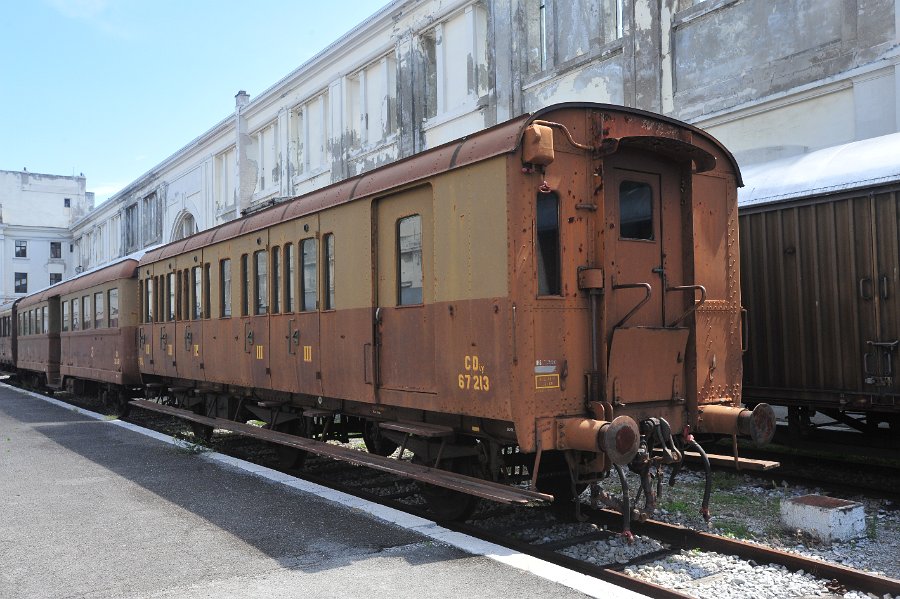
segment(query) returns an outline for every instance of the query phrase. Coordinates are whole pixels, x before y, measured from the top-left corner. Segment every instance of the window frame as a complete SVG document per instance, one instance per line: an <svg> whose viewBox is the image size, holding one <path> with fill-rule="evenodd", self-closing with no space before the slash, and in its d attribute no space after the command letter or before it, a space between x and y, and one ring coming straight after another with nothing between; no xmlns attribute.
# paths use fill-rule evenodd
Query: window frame
<svg viewBox="0 0 900 599"><path fill-rule="evenodd" d="M107 326L110 328L118 328L119 324L119 307L118 288L114 287L107 290ZM115 318L113 314L115 311Z"/></svg>
<svg viewBox="0 0 900 599"><path fill-rule="evenodd" d="M233 313L232 299L231 295L232 285L231 258L224 258L219 261L219 318L231 318Z"/></svg>
<svg viewBox="0 0 900 599"><path fill-rule="evenodd" d="M398 218L396 222L396 255L395 253L396 260L395 264L396 268L396 306L420 306L424 304L424 283L425 279L424 266L424 260L423 219L421 214L415 213ZM403 294L403 257L404 253L401 243L401 228L404 222L412 220L410 219L417 219L419 228L418 261L418 273L420 277L421 286L419 288L419 294L418 301L404 301ZM409 289L416 289L410 285ZM415 251L411 253L415 256Z"/></svg>
<svg viewBox="0 0 900 599"><path fill-rule="evenodd" d="M322 285L323 297L323 309L327 311L336 310L336 287L335 283L336 261L336 245L334 232L324 234L322 243L323 247L323 261L324 265L322 269L323 277Z"/></svg>
<svg viewBox="0 0 900 599"><path fill-rule="evenodd" d="M298 245L298 250L300 257L299 281L300 289L300 299L299 312L313 312L317 310L319 306L319 291L318 287L319 273L319 266L318 245L315 237L303 238ZM311 248L314 260L308 264L312 267L313 277L312 284L308 286L306 278L307 266L307 247ZM311 306L307 299L308 294L311 298Z"/></svg>

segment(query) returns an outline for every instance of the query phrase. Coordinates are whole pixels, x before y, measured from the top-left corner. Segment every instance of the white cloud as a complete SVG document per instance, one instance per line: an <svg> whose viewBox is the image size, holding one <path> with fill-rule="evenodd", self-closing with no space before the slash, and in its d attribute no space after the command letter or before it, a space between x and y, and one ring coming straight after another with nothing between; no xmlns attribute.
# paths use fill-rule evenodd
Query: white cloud
<svg viewBox="0 0 900 599"><path fill-rule="evenodd" d="M113 14L114 4L111 0L45 0L49 6L66 18L82 22L93 28L111 36L121 38L130 38L131 34L126 27L116 21Z"/></svg>

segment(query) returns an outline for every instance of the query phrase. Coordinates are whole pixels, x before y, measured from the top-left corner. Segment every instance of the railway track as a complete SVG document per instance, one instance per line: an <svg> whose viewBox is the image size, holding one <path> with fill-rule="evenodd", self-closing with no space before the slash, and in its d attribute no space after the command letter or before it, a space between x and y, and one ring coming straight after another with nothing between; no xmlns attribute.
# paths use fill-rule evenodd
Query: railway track
<svg viewBox="0 0 900 599"><path fill-rule="evenodd" d="M687 552L702 560L704 555L735 556L750 568L766 564L780 567L784 573L808 573L821 580L821 587L831 592L855 591L865 594L900 596L900 580L869 573L748 542L731 539L653 520L631 525L637 539L631 546L618 532L622 516L607 510L593 509L585 505L582 511L585 521L572 523L571 514L552 507L499 506L483 508L466 522L441 522L443 526L652 597L669 599L697 596L684 591L662 586L639 577L640 567ZM292 475L422 517L429 518L419 485L392 473L380 472L319 456L309 456L302 470L290 469ZM232 433L216 432L208 448L278 470L278 453L271 444ZM208 446L194 434L186 422L164 415L134 409L127 421L172 435L202 450ZM633 553L624 557L598 558L592 547L605 546ZM87 409L103 411L95 400L82 398L67 398L70 402ZM585 552L591 554L590 558L577 557Z"/></svg>

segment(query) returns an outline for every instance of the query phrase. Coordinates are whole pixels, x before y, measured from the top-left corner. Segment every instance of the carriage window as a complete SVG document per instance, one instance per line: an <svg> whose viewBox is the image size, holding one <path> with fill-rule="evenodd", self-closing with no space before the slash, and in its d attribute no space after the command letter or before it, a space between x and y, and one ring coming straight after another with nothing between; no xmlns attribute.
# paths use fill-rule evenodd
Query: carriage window
<svg viewBox="0 0 900 599"><path fill-rule="evenodd" d="M174 321L176 317L176 307L177 303L176 298L176 277L175 273L169 273L167 276L167 294L168 298L167 315L167 321Z"/></svg>
<svg viewBox="0 0 900 599"><path fill-rule="evenodd" d="M245 316L249 314L249 294L251 285L250 278L250 272L248 260L248 255L244 254L240 258L241 274L241 315Z"/></svg>
<svg viewBox="0 0 900 599"><path fill-rule="evenodd" d="M281 277L282 273L281 262L281 248L277 246L272 249L272 288L271 301L272 313L279 313L281 310Z"/></svg>
<svg viewBox="0 0 900 599"><path fill-rule="evenodd" d="M43 330L44 334L49 334L49 327L48 308L46 305L42 310Z"/></svg>
<svg viewBox="0 0 900 599"><path fill-rule="evenodd" d="M76 298L76 299L71 300L72 316L72 331L80 330L80 300Z"/></svg>
<svg viewBox="0 0 900 599"><path fill-rule="evenodd" d="M302 261L302 278L301 285L302 311L311 311L317 309L317 251L315 239L310 238L301 241Z"/></svg>
<svg viewBox="0 0 900 599"><path fill-rule="evenodd" d="M334 283L335 265L335 249L334 234L330 233L324 236L324 260L325 264L324 275L324 284L325 304L324 309L328 310L335 309L335 287Z"/></svg>
<svg viewBox="0 0 900 599"><path fill-rule="evenodd" d="M621 181L619 189L620 228L620 239L653 240L652 206L653 194L651 186L647 183L631 181Z"/></svg>
<svg viewBox="0 0 900 599"><path fill-rule="evenodd" d="M181 286L179 296L179 311L178 320L188 320L192 311L193 299L193 288L190 279L190 271L186 268L182 273L181 279L183 280L183 284Z"/></svg>
<svg viewBox="0 0 900 599"><path fill-rule="evenodd" d="M231 274L230 259L224 259L220 261L220 317L229 317L232 315L231 302Z"/></svg>
<svg viewBox="0 0 900 599"><path fill-rule="evenodd" d="M108 326L112 328L117 328L119 323L119 313L118 292L117 288L113 288L108 291L108 297L109 319Z"/></svg>
<svg viewBox="0 0 900 599"><path fill-rule="evenodd" d="M263 250L254 253L254 314L258 315L265 314L268 309L268 253Z"/></svg>
<svg viewBox="0 0 900 599"><path fill-rule="evenodd" d="M398 305L414 305L423 303L422 233L421 215L414 215L398 220Z"/></svg>
<svg viewBox="0 0 900 599"><path fill-rule="evenodd" d="M536 207L536 245L538 288L538 295L560 295L561 286L560 263L559 196L555 193L538 193Z"/></svg>
<svg viewBox="0 0 900 599"><path fill-rule="evenodd" d="M211 316L210 278L211 272L211 267L210 263L204 263L203 289L202 293L203 301L203 310L201 318L210 318Z"/></svg>
<svg viewBox="0 0 900 599"><path fill-rule="evenodd" d="M192 279L191 312L191 319L201 319L201 311L203 295L202 284L202 270L200 266L192 267L191 273Z"/></svg>
<svg viewBox="0 0 900 599"><path fill-rule="evenodd" d="M153 300L154 296L153 290L154 292L153 277L148 277L145 284L144 309L144 321L147 323L152 323L154 319L154 304Z"/></svg>
<svg viewBox="0 0 900 599"><path fill-rule="evenodd" d="M91 300L90 296L82 296L82 329L86 330L91 328L92 322Z"/></svg>
<svg viewBox="0 0 900 599"><path fill-rule="evenodd" d="M102 292L94 293L94 328L100 328L105 326L105 317L106 319L104 308L104 295Z"/></svg>
<svg viewBox="0 0 900 599"><path fill-rule="evenodd" d="M284 267L285 271L284 282L284 310L287 312L293 312L295 309L295 261L294 245L287 243L284 247Z"/></svg>

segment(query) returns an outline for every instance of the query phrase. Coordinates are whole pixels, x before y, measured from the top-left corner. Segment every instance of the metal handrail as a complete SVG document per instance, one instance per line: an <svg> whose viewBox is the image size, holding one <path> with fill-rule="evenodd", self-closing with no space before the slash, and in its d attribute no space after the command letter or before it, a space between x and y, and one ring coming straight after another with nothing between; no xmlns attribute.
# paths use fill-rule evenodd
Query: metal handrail
<svg viewBox="0 0 900 599"><path fill-rule="evenodd" d="M615 326L615 328L620 328L645 304L649 301L652 293L652 289L650 283L626 283L613 285L613 290L636 288L644 288L646 292L645 297L626 314Z"/></svg>
<svg viewBox="0 0 900 599"><path fill-rule="evenodd" d="M676 327L679 324L688 316L704 304L707 298L707 293L705 287L701 285L684 285L680 286L667 287L665 292L676 291L691 291L701 290L701 297L699 302L695 302L677 319L670 325L666 325L670 328Z"/></svg>

